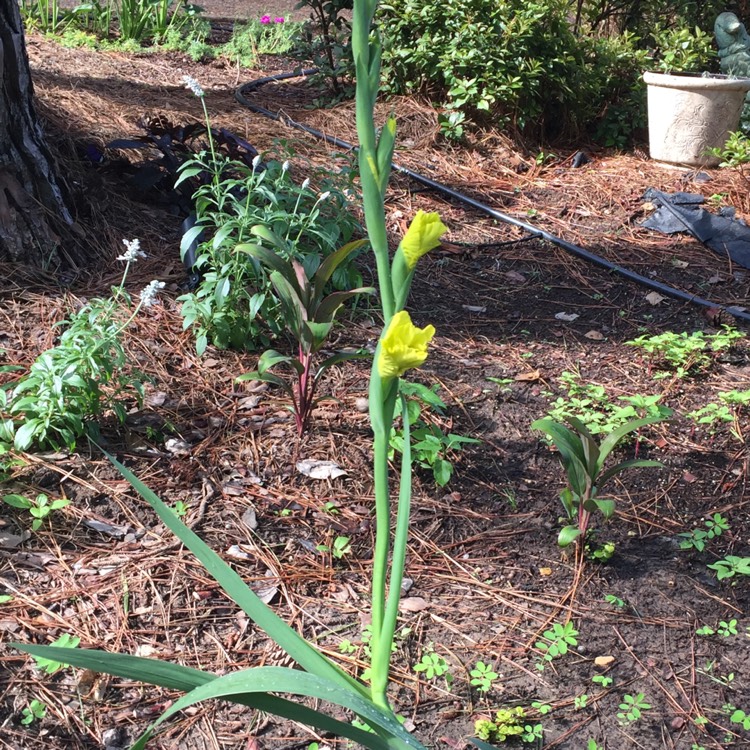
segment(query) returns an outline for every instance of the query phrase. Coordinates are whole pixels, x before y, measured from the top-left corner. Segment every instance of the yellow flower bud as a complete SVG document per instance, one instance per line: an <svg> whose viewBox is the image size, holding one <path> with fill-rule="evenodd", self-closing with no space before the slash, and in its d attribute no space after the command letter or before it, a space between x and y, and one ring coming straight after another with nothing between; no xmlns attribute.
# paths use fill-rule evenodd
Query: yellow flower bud
<svg viewBox="0 0 750 750"><path fill-rule="evenodd" d="M377 366L380 377L386 379L401 376L408 369L419 367L427 357L429 344L435 333L435 326L429 325L422 329L414 326L407 311L402 310L393 316L383 336Z"/></svg>
<svg viewBox="0 0 750 750"><path fill-rule="evenodd" d="M407 267L411 271L423 255L439 245L441 236L447 231L447 227L441 221L438 213L434 212L428 213L418 210L401 242L401 247Z"/></svg>

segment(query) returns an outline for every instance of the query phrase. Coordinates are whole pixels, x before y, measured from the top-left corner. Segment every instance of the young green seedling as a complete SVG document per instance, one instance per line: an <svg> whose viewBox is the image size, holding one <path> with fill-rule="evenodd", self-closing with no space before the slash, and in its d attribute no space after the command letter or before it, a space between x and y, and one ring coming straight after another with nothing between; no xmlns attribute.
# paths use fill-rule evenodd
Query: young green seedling
<svg viewBox="0 0 750 750"><path fill-rule="evenodd" d="M662 467L661 463L653 460L633 459L621 462L605 470L604 466L608 457L625 436L647 425L663 421L663 417L652 417L630 421L613 431L599 444L581 421L571 416L567 420L572 430L551 419L536 420L531 426L549 436L559 451L560 459L567 475L568 484L559 496L569 519L576 522L565 527L559 532L558 543L561 547L566 547L576 540L585 541L592 513L600 511L606 520L613 515L615 507L614 500L600 498L599 493L607 481L629 468L638 467Z"/></svg>
<svg viewBox="0 0 750 750"><path fill-rule="evenodd" d="M490 665L478 660L475 666L470 672L471 679L470 684L476 687L478 691L484 693L488 692L499 675L494 671Z"/></svg>
<svg viewBox="0 0 750 750"><path fill-rule="evenodd" d="M23 709L22 713L21 724L26 725L31 725L34 721L43 719L46 715L47 707L44 703L36 699L33 699L28 706Z"/></svg>
<svg viewBox="0 0 750 750"><path fill-rule="evenodd" d="M648 710L652 708L651 704L645 702L645 696L642 692L634 696L629 694L623 695L623 700L619 706L621 711L616 714L620 724L623 726L637 722L641 717L643 711Z"/></svg>
<svg viewBox="0 0 750 750"><path fill-rule="evenodd" d="M38 668L50 675L54 674L61 669L69 665L66 662L57 660L53 658L49 658L33 655L35 661ZM51 647L56 647L59 649L75 649L80 642L80 638L68 634L64 634L51 644Z"/></svg>
<svg viewBox="0 0 750 750"><path fill-rule="evenodd" d="M535 645L542 653L542 661L538 662L536 666L539 671L543 671L546 665L550 663L557 658L568 653L570 647L579 645L577 640L578 632L571 621L562 625L558 623L553 623L552 628L543 632L543 640L537 641Z"/></svg>
<svg viewBox="0 0 750 750"><path fill-rule="evenodd" d="M730 527L728 520L719 513L715 513L709 518L704 521L705 529L697 528L689 532L684 532L677 535L682 540L680 543L680 549L689 549L693 548L701 553L704 550L707 542L722 535L723 531L728 531Z"/></svg>
<svg viewBox="0 0 750 750"><path fill-rule="evenodd" d="M33 519L31 527L34 532L41 527L45 519L54 511L66 507L71 501L62 498L51 502L46 494L40 493L32 500L21 495L15 494L4 495L2 499L5 503L16 508L27 510Z"/></svg>

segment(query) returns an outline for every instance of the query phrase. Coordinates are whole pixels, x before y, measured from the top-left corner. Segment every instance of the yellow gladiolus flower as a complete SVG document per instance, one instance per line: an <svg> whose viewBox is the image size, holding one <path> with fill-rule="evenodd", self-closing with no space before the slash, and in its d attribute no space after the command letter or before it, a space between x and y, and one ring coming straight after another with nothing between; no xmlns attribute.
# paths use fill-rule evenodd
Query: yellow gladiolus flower
<svg viewBox="0 0 750 750"><path fill-rule="evenodd" d="M419 259L425 254L439 245L441 236L449 229L442 222L437 212L426 213L420 209L414 217L401 243L401 247L407 266L410 271L415 267Z"/></svg>
<svg viewBox="0 0 750 750"><path fill-rule="evenodd" d="M406 370L418 367L423 364L427 357L429 344L435 333L435 326L429 325L422 329L418 328L413 324L407 311L402 310L393 316L382 339L379 357L377 362L378 372L381 378L387 379L403 375Z"/></svg>

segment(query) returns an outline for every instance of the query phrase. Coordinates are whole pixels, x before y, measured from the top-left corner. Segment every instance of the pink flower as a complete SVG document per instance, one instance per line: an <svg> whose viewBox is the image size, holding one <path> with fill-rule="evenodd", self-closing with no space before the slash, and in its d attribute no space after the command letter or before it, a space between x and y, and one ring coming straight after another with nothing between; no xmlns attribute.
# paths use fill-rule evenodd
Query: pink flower
<svg viewBox="0 0 750 750"><path fill-rule="evenodd" d="M265 15L261 17L260 22L262 24L267 24L271 23L271 19L269 15Z"/></svg>
<svg viewBox="0 0 750 750"><path fill-rule="evenodd" d="M284 17L275 17L274 22L277 23L284 23L285 20Z"/></svg>

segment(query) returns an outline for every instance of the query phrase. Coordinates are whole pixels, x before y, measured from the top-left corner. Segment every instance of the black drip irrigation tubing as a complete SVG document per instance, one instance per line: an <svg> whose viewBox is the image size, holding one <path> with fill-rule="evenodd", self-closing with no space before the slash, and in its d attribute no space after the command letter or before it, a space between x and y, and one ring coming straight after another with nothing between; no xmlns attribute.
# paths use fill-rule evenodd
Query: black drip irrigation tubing
<svg viewBox="0 0 750 750"><path fill-rule="evenodd" d="M542 239L565 250L573 255L636 283L673 298L708 308L717 308L727 312L736 318L750 322L750 313L735 307L723 305L688 293L637 273L607 260L581 247L508 215L421 174L394 163L392 169L435 191L476 209L499 221L515 226L526 231L529 236L520 241L532 239ZM345 141L293 120L280 112L275 112L249 101L246 95L269 83L316 74L317 69L307 69L300 72L288 72L260 78L242 85L235 90L235 97L238 102L252 111L302 131L346 151L357 151L357 147Z"/></svg>

